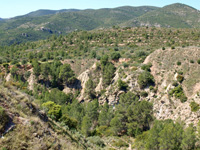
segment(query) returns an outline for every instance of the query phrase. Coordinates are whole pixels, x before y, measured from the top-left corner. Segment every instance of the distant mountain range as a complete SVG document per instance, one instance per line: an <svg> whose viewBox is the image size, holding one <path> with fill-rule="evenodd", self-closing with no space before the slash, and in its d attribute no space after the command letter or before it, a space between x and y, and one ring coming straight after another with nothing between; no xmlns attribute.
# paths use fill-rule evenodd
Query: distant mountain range
<svg viewBox="0 0 200 150"><path fill-rule="evenodd" d="M104 28L109 28L113 26L130 27L148 26L163 27L186 28L200 28L200 11L184 4L177 3L175 4L169 5L162 8L149 6L134 7L128 6L120 7L111 9L107 8L95 10L93 9L82 10L74 9L52 10L40 10L32 12L23 16L20 16L9 19L4 20L0 22L0 44L9 45L14 43L18 43L37 40L44 39L53 34L66 34L73 31L78 30L90 30Z"/></svg>
<svg viewBox="0 0 200 150"><path fill-rule="evenodd" d="M50 15L64 12L76 12L81 10L75 9L67 9L57 10L53 10L42 9L32 12L29 13L24 16L34 17L38 17L46 15Z"/></svg>

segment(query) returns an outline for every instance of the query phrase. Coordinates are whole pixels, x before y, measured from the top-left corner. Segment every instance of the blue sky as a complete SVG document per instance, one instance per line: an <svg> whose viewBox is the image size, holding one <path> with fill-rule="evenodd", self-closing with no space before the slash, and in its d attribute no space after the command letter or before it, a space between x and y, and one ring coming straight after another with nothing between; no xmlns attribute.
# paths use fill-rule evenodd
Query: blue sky
<svg viewBox="0 0 200 150"><path fill-rule="evenodd" d="M12 17L26 14L32 11L34 11L40 9L50 9L54 10L63 9L68 9L72 8L83 9L91 8L95 9L102 8L111 8L115 7L128 5L131 6L142 6L146 5L163 7L164 6L170 4L180 2L178 3L183 3L191 6L195 8L200 10L200 0L178 0L180 1L172 0L30 0L32 1L26 0L0 0L0 18L8 18Z"/></svg>

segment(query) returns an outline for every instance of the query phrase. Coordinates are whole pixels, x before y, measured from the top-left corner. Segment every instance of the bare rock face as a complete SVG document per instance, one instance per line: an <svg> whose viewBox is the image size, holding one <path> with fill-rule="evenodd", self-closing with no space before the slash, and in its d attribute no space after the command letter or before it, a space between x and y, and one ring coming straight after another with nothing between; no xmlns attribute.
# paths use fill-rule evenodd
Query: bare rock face
<svg viewBox="0 0 200 150"><path fill-rule="evenodd" d="M70 88L81 89L80 96L78 98L79 101L85 100L85 97L86 99L84 92L85 94L85 90L86 86L85 88L86 83L89 79L90 78L90 74L96 69L96 63L94 63L94 65L90 68L85 71L79 75L77 79L78 79L78 82L73 85L73 87L65 87L64 92L67 93L67 92L70 93L68 92L72 89Z"/></svg>
<svg viewBox="0 0 200 150"><path fill-rule="evenodd" d="M34 84L36 81L35 80L35 76L33 74L33 69L28 70L32 73L31 74L27 81L28 81L28 89L30 90L34 90Z"/></svg>
<svg viewBox="0 0 200 150"><path fill-rule="evenodd" d="M187 102L183 103L181 103L179 99L172 98L170 99L167 94L165 94L159 99L157 99L153 102L154 106L154 114L156 118L160 120L160 119L164 119L181 120L183 121L188 125L192 123L195 125L197 125L199 121L200 116L200 112L192 112L190 106L190 102L193 100L188 100Z"/></svg>
<svg viewBox="0 0 200 150"><path fill-rule="evenodd" d="M152 63L151 72L155 79L156 84L158 87L157 98L150 99L153 103L154 114L157 119L162 119L182 120L188 125L192 122L195 126L199 122L200 116L200 111L194 112L191 111L190 102L194 101L198 104L200 104L200 98L197 93L199 91L200 79L197 75L200 70L199 69L200 65L196 63L192 64L188 61L193 60L197 62L198 58L196 56L200 56L200 49L195 47L190 47L188 48L177 48L174 50L168 49L164 50L158 50L149 55L144 62L143 64ZM189 99L183 103L178 99L174 97L169 97L169 93L174 87L172 83L177 81L178 72L175 71L183 71L184 80L181 84L183 88L185 94ZM181 65L177 65L177 61L181 61Z"/></svg>
<svg viewBox="0 0 200 150"><path fill-rule="evenodd" d="M81 82L82 89L81 92L79 99L78 97L79 101L80 101L84 99L85 87L86 83L89 79L90 70L89 69L87 70L78 76L78 78Z"/></svg>
<svg viewBox="0 0 200 150"><path fill-rule="evenodd" d="M99 91L103 90L103 78L101 77L97 86L95 89L95 92L101 92Z"/></svg>
<svg viewBox="0 0 200 150"><path fill-rule="evenodd" d="M11 80L11 73L10 73L6 76L6 80L7 82Z"/></svg>

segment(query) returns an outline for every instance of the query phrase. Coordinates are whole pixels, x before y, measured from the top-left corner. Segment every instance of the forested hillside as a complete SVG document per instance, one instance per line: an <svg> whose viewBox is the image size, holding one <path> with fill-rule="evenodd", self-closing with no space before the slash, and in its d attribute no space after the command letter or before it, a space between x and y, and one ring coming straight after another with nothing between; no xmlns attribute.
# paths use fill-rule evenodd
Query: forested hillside
<svg viewBox="0 0 200 150"><path fill-rule="evenodd" d="M114 27L110 29L103 29L88 31L75 31L66 35L54 35L44 40L34 42L30 42L0 47L0 76L1 80L0 101L0 133L1 137L0 142L1 148L5 150L22 149L117 149L199 149L199 90L200 77L198 76L200 64L200 29L185 29L146 27L126 27L122 28L118 27Z"/></svg>
<svg viewBox="0 0 200 150"><path fill-rule="evenodd" d="M151 6L147 6L135 7L127 6L115 8L105 8L96 10L92 9L80 10L73 9L53 11L54 10L40 10L30 13L26 15L0 21L0 34L1 38L0 45L9 45L22 43L30 41L35 41L39 40L44 39L53 35L65 35L71 32L79 30L86 30L88 31L96 29L108 29L114 27L142 27L146 26L153 27L181 28L200 28L199 24L200 12L192 7L179 3L166 6L162 8L155 7Z"/></svg>

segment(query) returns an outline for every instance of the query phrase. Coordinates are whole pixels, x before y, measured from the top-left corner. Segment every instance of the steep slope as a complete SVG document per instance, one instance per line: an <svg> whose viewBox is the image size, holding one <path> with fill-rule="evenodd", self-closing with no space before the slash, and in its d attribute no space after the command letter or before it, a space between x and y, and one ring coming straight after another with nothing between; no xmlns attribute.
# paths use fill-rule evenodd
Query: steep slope
<svg viewBox="0 0 200 150"><path fill-rule="evenodd" d="M4 109L7 115L8 119L3 131L4 132L0 131L0 148L6 148L7 150L20 149L33 149L37 150L42 149L67 149L71 150L76 149L84 149L84 145L81 144L81 140L77 141L70 132L65 129L55 122L48 118L44 112L40 110L38 106L33 102L34 99L26 94L19 91L15 88L9 85L10 83L2 85L0 82L0 107Z"/></svg>
<svg viewBox="0 0 200 150"><path fill-rule="evenodd" d="M159 119L171 119L175 120L180 119L184 121L187 125L191 123L197 124L199 120L199 111L198 109L194 111L192 107L191 103L195 102L198 106L200 103L199 98L200 84L200 76L199 78L200 68L199 60L200 52L200 47L188 47L186 48L181 48L161 50L157 50L149 56L146 59L144 63L146 64L150 62L152 63L151 71L156 81L158 88L158 94L157 98L153 100L154 104L155 116ZM172 95L172 89L178 89L178 84L182 86L184 92L187 97L187 102L182 103L178 97ZM181 76L184 81L179 80ZM179 92L181 91L177 91L177 93Z"/></svg>
<svg viewBox="0 0 200 150"><path fill-rule="evenodd" d="M136 19L131 20L124 24L124 25L129 26L152 26L165 27L184 28L199 28L200 26L200 19L199 21L200 15L200 11L187 5L177 3L175 4L169 5L151 12L145 14Z"/></svg>

